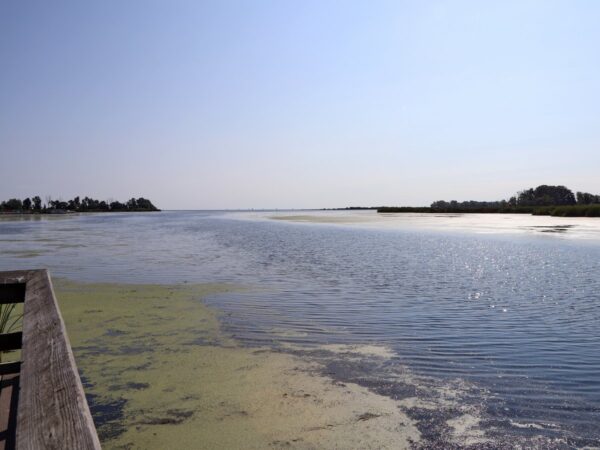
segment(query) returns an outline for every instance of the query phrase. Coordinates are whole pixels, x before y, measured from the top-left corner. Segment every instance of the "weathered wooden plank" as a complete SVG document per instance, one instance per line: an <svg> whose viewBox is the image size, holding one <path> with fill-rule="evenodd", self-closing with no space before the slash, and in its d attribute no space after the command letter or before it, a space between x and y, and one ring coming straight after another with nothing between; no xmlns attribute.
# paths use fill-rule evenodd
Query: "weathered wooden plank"
<svg viewBox="0 0 600 450"><path fill-rule="evenodd" d="M25 293L25 283L8 283L6 284L0 284L0 304L21 303L24 301Z"/></svg>
<svg viewBox="0 0 600 450"><path fill-rule="evenodd" d="M26 278L27 283L24 303L22 361L20 376L20 388L16 434L16 446L18 450L57 449L100 449L100 445L77 370L64 324L58 308L49 276L46 270L28 272Z"/></svg>
<svg viewBox="0 0 600 450"><path fill-rule="evenodd" d="M25 283L26 281L35 271L25 270L18 270L16 271L6 271L0 272L0 284L6 284Z"/></svg>
<svg viewBox="0 0 600 450"><path fill-rule="evenodd" d="M21 349L22 345L22 332L14 332L10 333L6 333L0 334L0 351L7 351Z"/></svg>

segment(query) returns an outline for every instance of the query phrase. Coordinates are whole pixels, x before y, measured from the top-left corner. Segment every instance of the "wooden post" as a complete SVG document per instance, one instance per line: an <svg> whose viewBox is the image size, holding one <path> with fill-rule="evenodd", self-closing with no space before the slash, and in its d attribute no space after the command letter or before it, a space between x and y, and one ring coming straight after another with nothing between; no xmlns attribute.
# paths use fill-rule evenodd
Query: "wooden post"
<svg viewBox="0 0 600 450"><path fill-rule="evenodd" d="M57 449L100 449L100 445L77 369L63 320L58 307L49 275L47 270L0 272L0 301L7 304L12 296L24 292L22 344L22 359L20 367L16 430L16 448L20 450ZM12 333L4 338L5 345L12 348L21 337L20 333ZM14 284L25 284L24 291Z"/></svg>

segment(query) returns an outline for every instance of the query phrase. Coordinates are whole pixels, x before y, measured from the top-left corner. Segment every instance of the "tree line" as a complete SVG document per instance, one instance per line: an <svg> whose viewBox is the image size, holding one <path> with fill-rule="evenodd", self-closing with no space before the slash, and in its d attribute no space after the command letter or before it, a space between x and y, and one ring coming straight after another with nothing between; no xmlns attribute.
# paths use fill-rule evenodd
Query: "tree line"
<svg viewBox="0 0 600 450"><path fill-rule="evenodd" d="M377 208L378 212L411 212L422 213L427 212L450 213L525 213L541 215L580 216L600 216L600 196L585 192L579 192L575 194L565 186L541 185L535 188L524 189L507 200L491 201L465 201L459 202L455 200L448 201L442 200L435 201L428 207L385 207Z"/></svg>
<svg viewBox="0 0 600 450"><path fill-rule="evenodd" d="M493 201L469 201L457 202L455 199L449 202L442 200L433 202L430 207L435 210L446 210L459 209L463 210L476 209L513 209L521 207L556 206L583 205L600 204L600 195L596 195L578 191L575 195L571 190L564 186L541 185L535 188L524 189L507 200Z"/></svg>
<svg viewBox="0 0 600 450"><path fill-rule="evenodd" d="M14 198L0 202L0 212L21 213L55 213L78 212L116 212L139 211L161 211L153 205L151 201L142 197L138 198L132 198L124 203L117 201L100 201L86 196L82 199L78 196L68 201L58 200L53 200L48 197L44 203L39 195L30 198L20 199Z"/></svg>

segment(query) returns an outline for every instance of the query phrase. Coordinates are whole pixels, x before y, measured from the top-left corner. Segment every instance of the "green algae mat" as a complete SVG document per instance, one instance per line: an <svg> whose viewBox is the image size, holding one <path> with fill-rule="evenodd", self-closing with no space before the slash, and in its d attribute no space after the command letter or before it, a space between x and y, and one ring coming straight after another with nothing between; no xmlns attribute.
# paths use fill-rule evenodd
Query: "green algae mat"
<svg viewBox="0 0 600 450"><path fill-rule="evenodd" d="M393 400L377 395L358 385L338 383L318 373L316 363L283 353L241 346L221 332L217 314L201 302L202 297L232 290L231 286L214 284L169 286L152 285L89 284L58 280L53 283L103 447L109 449L228 448L403 448L420 439L418 431Z"/></svg>

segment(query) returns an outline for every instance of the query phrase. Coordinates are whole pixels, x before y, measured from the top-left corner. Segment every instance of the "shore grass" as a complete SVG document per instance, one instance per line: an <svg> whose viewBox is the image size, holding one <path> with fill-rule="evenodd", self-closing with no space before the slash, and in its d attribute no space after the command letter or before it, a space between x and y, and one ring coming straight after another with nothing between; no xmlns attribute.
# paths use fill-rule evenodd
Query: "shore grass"
<svg viewBox="0 0 600 450"><path fill-rule="evenodd" d="M8 333L21 330L22 328L23 308L23 304L16 304L0 304L0 333ZM0 362L15 361L19 361L21 358L21 350L12 350L0 352Z"/></svg>
<svg viewBox="0 0 600 450"><path fill-rule="evenodd" d="M544 215L560 217L600 217L600 204L592 204L588 205L580 205L558 206L541 207L534 210L533 215Z"/></svg>

